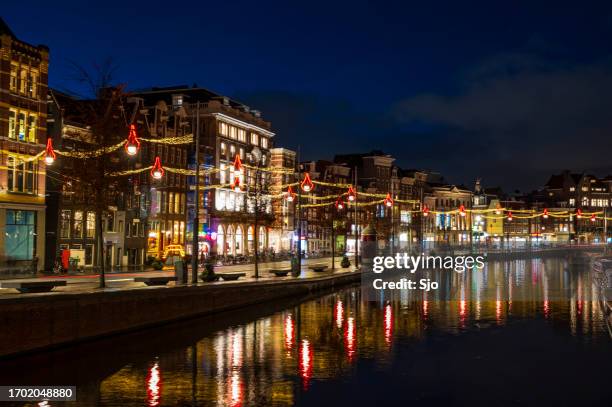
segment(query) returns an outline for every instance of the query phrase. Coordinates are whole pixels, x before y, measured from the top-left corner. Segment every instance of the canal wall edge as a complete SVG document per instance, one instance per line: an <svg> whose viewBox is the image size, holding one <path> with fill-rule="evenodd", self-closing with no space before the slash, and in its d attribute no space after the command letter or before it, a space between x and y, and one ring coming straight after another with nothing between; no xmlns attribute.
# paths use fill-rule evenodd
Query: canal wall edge
<svg viewBox="0 0 612 407"><path fill-rule="evenodd" d="M360 271L307 279L243 282L220 284L202 284L195 286L159 287L125 290L71 294L51 294L1 300L0 305L0 357L57 347L63 345L121 333L189 318L244 307L278 299L303 295L360 281Z"/></svg>

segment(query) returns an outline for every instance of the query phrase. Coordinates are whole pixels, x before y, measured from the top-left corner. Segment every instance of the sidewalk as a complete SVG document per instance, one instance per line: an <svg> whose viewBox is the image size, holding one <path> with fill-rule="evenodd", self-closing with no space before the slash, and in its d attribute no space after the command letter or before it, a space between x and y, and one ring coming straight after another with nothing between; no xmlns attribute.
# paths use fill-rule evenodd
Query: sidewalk
<svg viewBox="0 0 612 407"><path fill-rule="evenodd" d="M44 276L33 278L6 280L1 280L0 283L12 281L33 281L66 280L67 285L63 287L56 287L51 293L25 294L19 294L16 289L0 288L0 299L31 296L52 295L56 293L79 293L122 290L126 289L151 288L143 284L134 282L134 277L174 276L174 270L157 271L106 273L105 277L107 288L103 289L98 288L99 280L99 274L82 275ZM269 272L269 270L290 268L290 261L259 263L259 280L254 278L254 264L223 266L215 266L215 272L219 274L233 272L243 272L247 275L236 281L220 281L212 283L201 283L218 285L229 284L238 284L256 281L276 281L313 278L354 271L353 265L346 269L340 267L340 258L336 258L335 263L336 269L315 273L308 268L315 264L324 264L331 268L331 257L325 258L303 259L301 274L297 277L277 277ZM191 281L191 269L189 269L189 278ZM168 286L175 285L171 282ZM199 268L199 273L203 270Z"/></svg>

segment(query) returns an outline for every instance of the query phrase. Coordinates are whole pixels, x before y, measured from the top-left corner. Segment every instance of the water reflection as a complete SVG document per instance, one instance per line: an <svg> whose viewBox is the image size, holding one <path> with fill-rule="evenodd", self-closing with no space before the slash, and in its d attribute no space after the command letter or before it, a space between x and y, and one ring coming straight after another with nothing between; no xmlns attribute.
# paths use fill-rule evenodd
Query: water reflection
<svg viewBox="0 0 612 407"><path fill-rule="evenodd" d="M378 298L374 301L365 301L358 286L307 301L268 315L213 331L181 347L166 348L164 343L173 339L175 333L170 329L159 329L160 343L150 355L132 351L130 363L115 366L110 374L104 370L78 384L80 392L92 393L90 405L141 405L144 399L147 406L170 405L215 405L220 406L287 405L304 403L320 383L342 380L350 382L361 364L369 367L364 371L386 371L394 366L413 363L401 358L418 343L441 350L453 345L455 338L438 346L437 338L479 335L492 330L499 330L498 339L502 338L512 321L532 321L552 327L551 335L569 338L577 342L610 344L608 334L589 268L569 267L566 261L549 259L490 263L484 272L446 275L441 278L452 282L454 301L439 300L440 294L432 291L418 298L404 292L394 294L395 298ZM502 365L512 366L523 362L504 358L505 350L492 345L492 352ZM361 404L348 392L346 400ZM457 354L464 354L463 348L457 347ZM583 348L570 347L574 353ZM559 293L569 296L564 301Z"/></svg>

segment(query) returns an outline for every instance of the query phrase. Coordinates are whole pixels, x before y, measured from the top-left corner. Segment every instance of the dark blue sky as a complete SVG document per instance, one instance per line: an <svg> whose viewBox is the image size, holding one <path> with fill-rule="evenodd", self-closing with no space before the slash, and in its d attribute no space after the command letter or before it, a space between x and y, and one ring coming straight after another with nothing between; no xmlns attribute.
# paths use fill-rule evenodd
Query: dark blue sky
<svg viewBox="0 0 612 407"><path fill-rule="evenodd" d="M304 2L297 6L287 2L136 2L105 2L103 7L81 2L9 2L2 5L2 16L19 37L29 42L47 44L51 49L50 86L73 89L69 60L86 66L111 56L118 68L116 79L132 88L193 83L231 96L263 112L278 133L277 145L300 147L305 159L331 158L334 153L379 149L395 154L401 167L439 169L452 182L471 184L476 177L482 177L485 185L527 189L542 185L550 172L568 168L604 174L612 171L612 7L562 2L381 2Z"/></svg>

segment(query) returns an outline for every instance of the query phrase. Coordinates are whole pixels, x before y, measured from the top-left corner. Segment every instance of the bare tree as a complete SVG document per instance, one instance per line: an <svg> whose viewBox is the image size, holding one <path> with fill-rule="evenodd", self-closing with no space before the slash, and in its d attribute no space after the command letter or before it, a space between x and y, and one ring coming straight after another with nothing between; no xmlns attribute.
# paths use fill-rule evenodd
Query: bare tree
<svg viewBox="0 0 612 407"><path fill-rule="evenodd" d="M126 139L129 121L124 106L127 96L122 85L114 84L112 80L113 66L109 60L103 64L94 66L93 72L73 63L76 74L75 79L81 84L85 85L86 94L69 99L64 99L63 113L64 121L77 123L86 129L79 138L71 140L61 148L67 148L64 154L58 156L58 161L52 170L60 173L65 182L87 202L93 206L95 213L95 232L96 248L95 265L100 274L100 287L105 287L105 262L103 232L103 218L108 215L109 207L117 205L130 193L126 176L116 176L128 168L128 161L125 157L121 142Z"/></svg>

